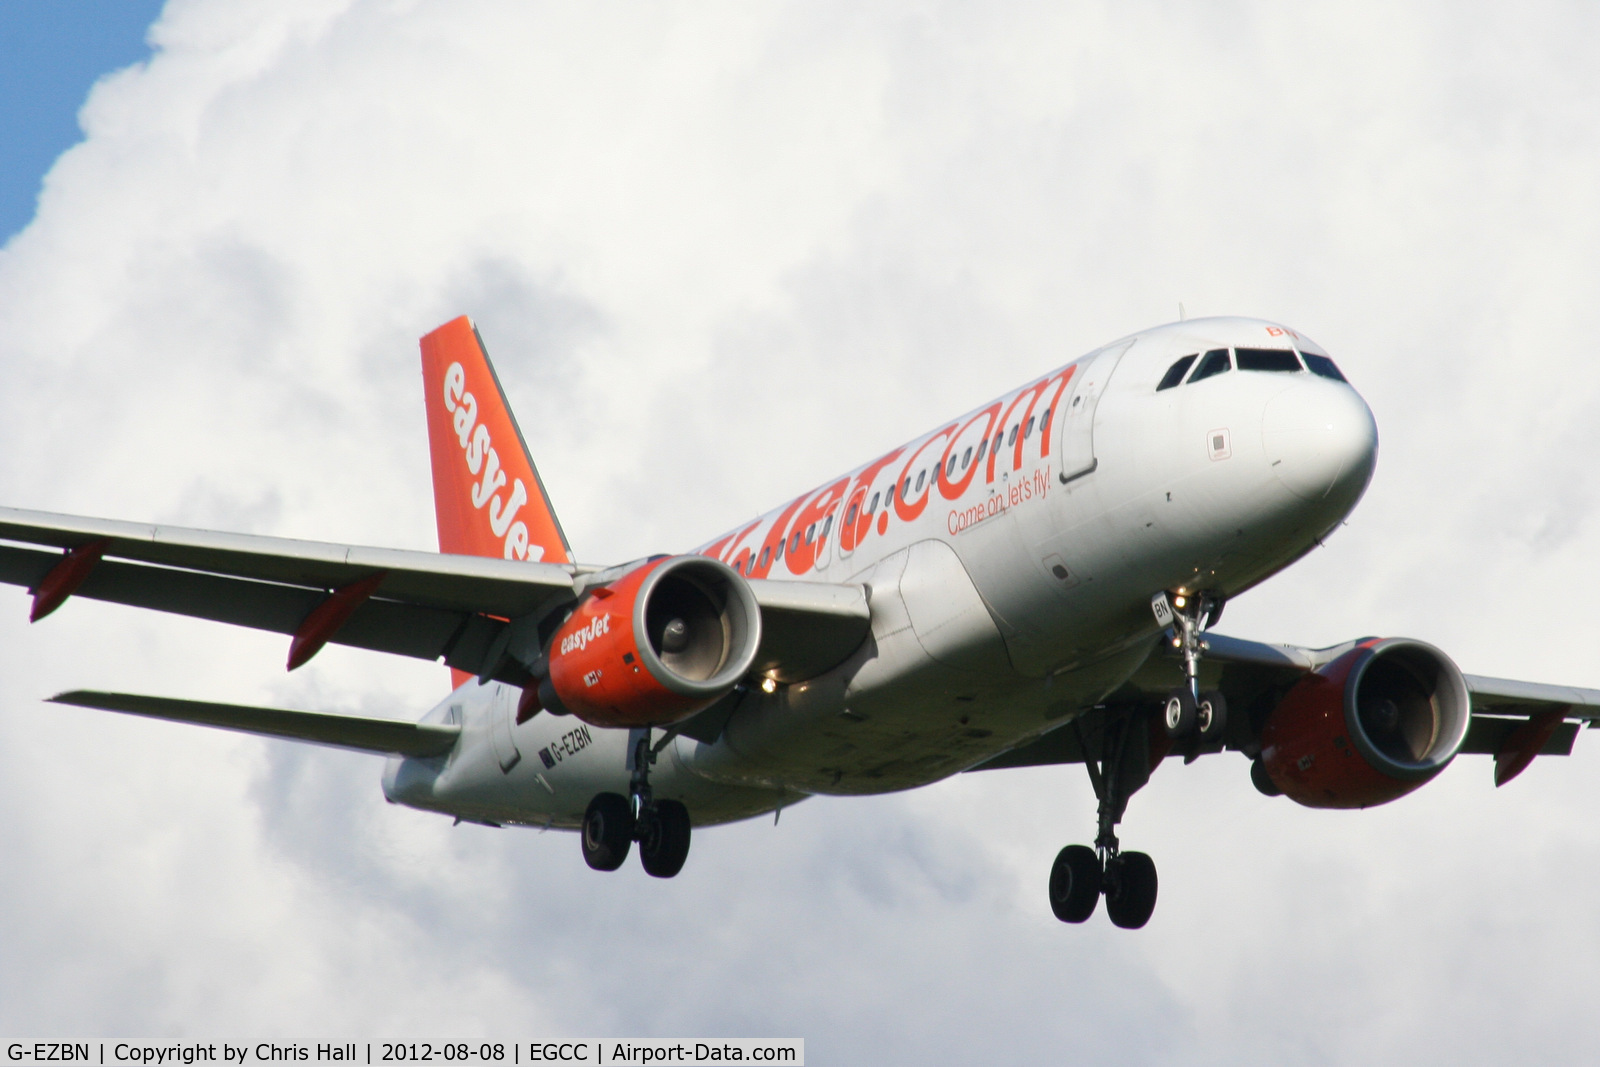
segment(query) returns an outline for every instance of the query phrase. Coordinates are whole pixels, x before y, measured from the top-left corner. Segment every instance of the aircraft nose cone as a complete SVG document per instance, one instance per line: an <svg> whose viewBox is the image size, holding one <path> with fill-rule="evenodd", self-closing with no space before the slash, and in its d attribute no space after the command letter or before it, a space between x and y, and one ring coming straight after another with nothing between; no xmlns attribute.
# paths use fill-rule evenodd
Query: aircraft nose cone
<svg viewBox="0 0 1600 1067"><path fill-rule="evenodd" d="M1262 438L1268 463L1278 481L1296 496L1309 501L1348 496L1352 504L1364 490L1374 470L1378 442L1375 422L1366 404L1352 388L1332 381L1312 380L1295 384L1269 401L1263 415Z"/></svg>

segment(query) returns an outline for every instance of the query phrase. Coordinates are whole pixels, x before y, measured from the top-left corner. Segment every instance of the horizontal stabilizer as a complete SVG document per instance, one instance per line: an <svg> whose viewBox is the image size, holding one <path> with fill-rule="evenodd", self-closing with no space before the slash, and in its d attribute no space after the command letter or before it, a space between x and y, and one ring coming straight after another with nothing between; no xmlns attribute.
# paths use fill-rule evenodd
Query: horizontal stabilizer
<svg viewBox="0 0 1600 1067"><path fill-rule="evenodd" d="M79 690L57 694L50 702L126 713L371 752L420 757L444 755L453 747L461 729L455 725L418 723L331 714L194 701L130 694Z"/></svg>

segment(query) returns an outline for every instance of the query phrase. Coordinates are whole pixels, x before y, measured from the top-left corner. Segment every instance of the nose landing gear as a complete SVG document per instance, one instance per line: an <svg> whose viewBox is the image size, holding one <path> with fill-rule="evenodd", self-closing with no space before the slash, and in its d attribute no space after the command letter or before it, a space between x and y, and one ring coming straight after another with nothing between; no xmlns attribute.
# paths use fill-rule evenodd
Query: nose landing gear
<svg viewBox="0 0 1600 1067"><path fill-rule="evenodd" d="M592 799L586 811L580 836L584 859L593 870L614 871L624 863L633 841L639 841L640 862L649 876L669 879L681 871L689 851L691 835L690 816L684 804L672 799L655 800L649 782L649 769L659 750L651 747L651 729L640 730L633 751L629 798L613 793L600 793Z"/></svg>
<svg viewBox="0 0 1600 1067"><path fill-rule="evenodd" d="M1058 853L1050 874L1049 895L1052 911L1060 921L1082 923L1092 915L1100 897L1105 896L1107 914L1115 925L1132 930L1146 925L1156 904L1158 884L1154 862L1145 852L1122 852L1114 829L1123 816L1129 797L1148 781L1152 764L1165 754L1167 743L1152 743L1152 718L1144 708L1105 709L1097 762L1080 718L1071 723L1098 801L1098 832L1094 848L1070 844Z"/></svg>
<svg viewBox="0 0 1600 1067"><path fill-rule="evenodd" d="M1185 682L1170 692L1163 705L1163 724L1169 737L1176 741L1196 740L1203 745L1222 737L1226 728L1227 708L1222 692L1200 690L1199 663L1208 646L1201 634L1220 618L1226 598L1214 593L1171 593L1163 591L1152 597L1151 606L1158 623L1171 628L1173 644L1183 659Z"/></svg>

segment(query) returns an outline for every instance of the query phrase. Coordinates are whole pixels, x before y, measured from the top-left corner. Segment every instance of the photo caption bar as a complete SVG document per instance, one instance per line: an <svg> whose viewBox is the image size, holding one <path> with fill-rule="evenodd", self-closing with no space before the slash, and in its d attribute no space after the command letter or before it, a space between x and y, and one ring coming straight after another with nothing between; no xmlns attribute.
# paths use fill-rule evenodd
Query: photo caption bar
<svg viewBox="0 0 1600 1067"><path fill-rule="evenodd" d="M121 1040L61 1041L6 1041L4 1065L86 1064L92 1067L192 1067L197 1064L233 1064L250 1067L272 1064L468 1064L573 1064L597 1067L604 1065L698 1067L732 1064L775 1064L787 1067L804 1067L804 1039L723 1038L635 1039L610 1038L604 1039L559 1039L512 1042L481 1041L467 1042L160 1042Z"/></svg>

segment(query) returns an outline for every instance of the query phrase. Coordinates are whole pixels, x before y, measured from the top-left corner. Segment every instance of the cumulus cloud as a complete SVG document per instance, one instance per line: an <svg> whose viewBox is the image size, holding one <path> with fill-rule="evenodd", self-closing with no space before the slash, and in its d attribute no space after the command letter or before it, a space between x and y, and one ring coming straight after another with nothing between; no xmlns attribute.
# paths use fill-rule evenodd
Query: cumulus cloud
<svg viewBox="0 0 1600 1067"><path fill-rule="evenodd" d="M1037 5L582 7L435 2L258 3L173 0L154 30L154 57L98 84L82 112L87 137L49 172L35 221L0 251L0 361L11 402L0 430L0 499L17 506L414 548L434 546L416 336L460 312L477 318L579 558L604 561L687 547L993 394L1120 335L1188 313L1267 315L1302 329L1330 349L1378 414L1383 454L1369 497L1327 547L1230 607L1226 631L1320 645L1375 631L1434 640L1470 671L1599 686L1582 583L1599 540L1591 473L1600 382L1589 368L1600 268L1594 12L1568 5ZM77 601L32 629L17 593L0 620L0 943L0 1016L14 1032L137 1034L801 1034L816 1063L1082 1058L1185 1063L1572 1060L1590 1045L1600 917L1581 888L1600 879L1594 752L1542 762L1501 792L1479 758L1390 809L1318 813L1258 797L1236 755L1164 767L1132 804L1123 840L1159 857L1163 903L1145 932L1055 924L1042 889L1055 849L1093 836L1093 797L1076 768L974 775L899 797L808 801L782 817L703 833L678 880L589 873L571 836L471 828L383 804L372 759L36 703L78 685L411 717L442 695L443 670L335 648L286 679L281 639Z"/></svg>

